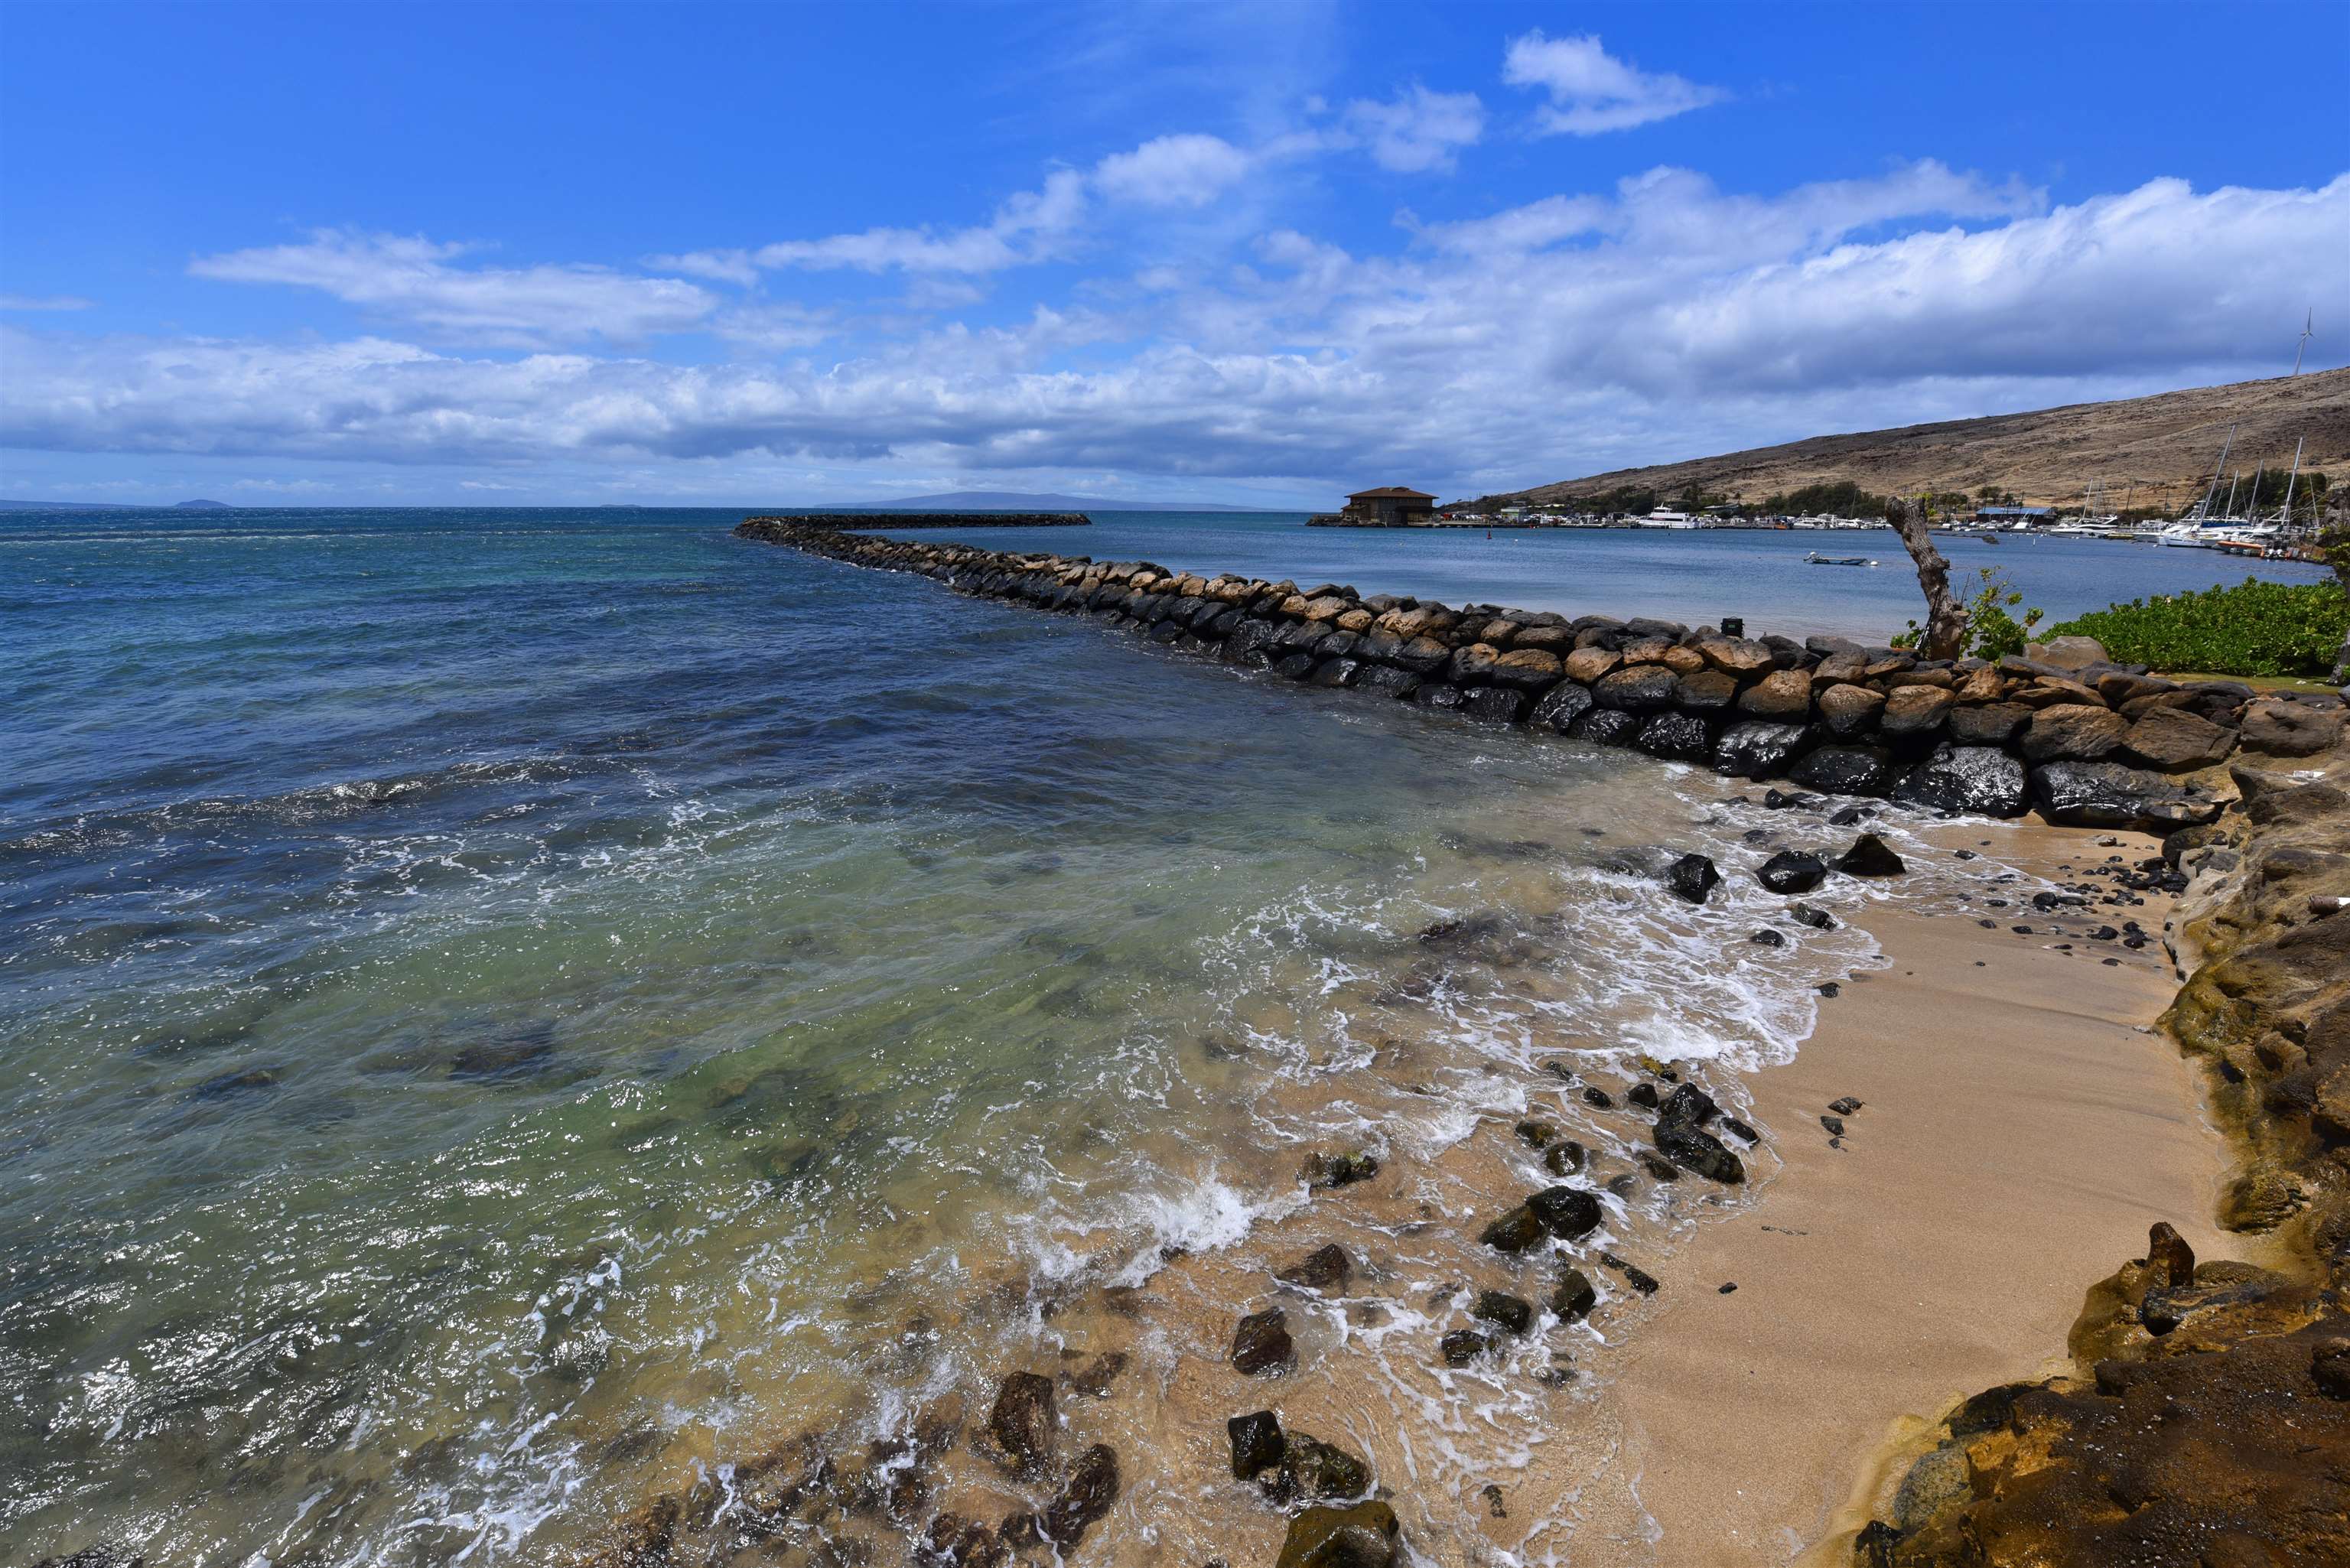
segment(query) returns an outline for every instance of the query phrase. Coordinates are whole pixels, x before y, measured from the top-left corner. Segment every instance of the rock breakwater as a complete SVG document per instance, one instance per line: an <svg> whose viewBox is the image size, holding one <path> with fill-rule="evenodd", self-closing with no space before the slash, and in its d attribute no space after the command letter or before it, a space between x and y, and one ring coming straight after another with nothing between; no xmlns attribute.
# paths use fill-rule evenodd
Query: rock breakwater
<svg viewBox="0 0 2350 1568"><path fill-rule="evenodd" d="M1091 519L1083 513L877 513L873 514L812 514L767 516L747 519L743 530L759 524L791 530L813 529L839 534L854 530L1007 527L1088 526Z"/></svg>
<svg viewBox="0 0 2350 1568"><path fill-rule="evenodd" d="M1667 620L1565 615L1357 592L1352 587L1174 571L1154 564L891 539L836 528L827 517L746 519L735 534L871 568L914 572L974 596L1094 618L1170 648L1321 687L1357 691L1492 723L1522 725L1753 779L1786 777L1809 791L1886 798L1929 810L2013 818L2033 809L2060 825L2171 832L2215 821L2224 797L2208 771L2241 751L2269 751L2341 732L2340 708L2259 694L2241 682L2176 682L2070 648L2054 659L1926 660L1908 651L1823 637L1746 636L1739 620L1697 628Z"/></svg>

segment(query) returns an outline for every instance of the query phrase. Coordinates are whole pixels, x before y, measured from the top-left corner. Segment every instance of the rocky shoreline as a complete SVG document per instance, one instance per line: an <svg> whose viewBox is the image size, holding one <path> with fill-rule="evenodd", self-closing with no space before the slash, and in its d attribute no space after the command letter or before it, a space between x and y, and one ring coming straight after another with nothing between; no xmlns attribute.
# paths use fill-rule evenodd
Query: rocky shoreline
<svg viewBox="0 0 2350 1568"><path fill-rule="evenodd" d="M1983 1390L1946 1413L1928 1450L1885 1479L1877 1509L1854 1542L1854 1560L1871 1568L2114 1562L2207 1568L2350 1563L2350 759L2337 750L2294 774L2241 766L2230 771L2239 799L2213 824L2173 836L2165 854L2191 877L2173 920L2178 960L2195 964L2162 1023L2205 1074L2207 1107L2228 1137L2237 1169L2220 1202L2220 1227L2251 1239L2267 1263L2199 1260L2169 1223L2154 1225L2146 1253L2090 1287L2065 1348L2073 1365L2064 1376Z"/></svg>
<svg viewBox="0 0 2350 1568"><path fill-rule="evenodd" d="M890 539L825 527L823 519L746 519L736 535L864 566L920 573L961 592L1096 619L1170 648L1322 687L1377 694L1494 723L1524 725L1755 780L1785 778L1805 791L1889 798L1918 808L2013 818L2032 810L2062 826L2171 831L2214 822L2224 800L2208 773L2242 749L2286 758L2323 752L2343 733L2342 702L2263 695L2237 681L2175 682L2106 659L2095 645L2049 649L2046 659L1925 660L1908 651L1831 638L1748 637L1737 619L1714 628L1362 595L1350 587L1172 572L1157 565Z"/></svg>

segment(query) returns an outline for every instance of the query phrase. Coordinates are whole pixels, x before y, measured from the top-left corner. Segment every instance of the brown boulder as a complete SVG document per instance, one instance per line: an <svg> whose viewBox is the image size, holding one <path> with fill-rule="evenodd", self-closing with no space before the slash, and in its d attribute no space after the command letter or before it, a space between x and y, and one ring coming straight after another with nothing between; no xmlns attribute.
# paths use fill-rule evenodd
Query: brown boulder
<svg viewBox="0 0 2350 1568"><path fill-rule="evenodd" d="M1696 649L1676 645L1667 648L1658 660L1677 674L1687 675L1695 673L1706 668L1706 661Z"/></svg>
<svg viewBox="0 0 2350 1568"><path fill-rule="evenodd" d="M1827 688L1818 695L1818 705L1822 718L1832 732L1840 736L1853 736L1866 729L1885 705L1886 697L1869 688L1850 684L1836 684Z"/></svg>
<svg viewBox="0 0 2350 1568"><path fill-rule="evenodd" d="M1698 649L1706 663L1715 670L1736 678L1761 676L1773 669L1774 655L1768 645L1754 639L1708 639Z"/></svg>
<svg viewBox="0 0 2350 1568"><path fill-rule="evenodd" d="M2345 727L2345 711L2341 709L2324 710L2307 704L2281 701L2255 701L2244 709L2240 734L2244 748L2273 756L2310 757L2331 748L2341 740Z"/></svg>
<svg viewBox="0 0 2350 1568"><path fill-rule="evenodd" d="M1737 695L1737 683L1734 677L1716 670L1705 670L1682 675L1678 681L1677 704L1683 709L1703 711L1726 710Z"/></svg>
<svg viewBox="0 0 2350 1568"><path fill-rule="evenodd" d="M1541 691L1556 682L1562 676L1562 661L1555 654L1540 649L1514 648L1494 659L1488 678L1495 682L1528 691Z"/></svg>
<svg viewBox="0 0 2350 1568"><path fill-rule="evenodd" d="M1928 733L1940 727L1955 701L1950 691L1931 686L1902 686L1893 691L1887 698L1877 726L1887 735L1904 736Z"/></svg>
<svg viewBox="0 0 2350 1568"><path fill-rule="evenodd" d="M2139 716L2124 735L2118 747L2121 757L2137 764L2165 772L2184 772L2215 764L2225 759L2236 745L2237 732L2177 708L2157 707Z"/></svg>
<svg viewBox="0 0 2350 1568"><path fill-rule="evenodd" d="M1736 705L1739 711L1762 718L1804 718L1811 708L1811 680L1805 673L1793 670L1774 671L1739 695Z"/></svg>
<svg viewBox="0 0 2350 1568"><path fill-rule="evenodd" d="M2131 727L2129 721L2100 704L2066 703L2044 708L2034 713L2021 740L2019 748L2029 762L2039 763L2060 761L2092 761L2103 758L2116 749Z"/></svg>
<svg viewBox="0 0 2350 1568"><path fill-rule="evenodd" d="M1958 743L1974 745L2002 745L2032 715L2032 710L2020 703L1996 702L1976 706L1962 705L1951 711L1947 721L1951 739Z"/></svg>
<svg viewBox="0 0 2350 1568"><path fill-rule="evenodd" d="M1596 681L1615 670L1622 662L1621 656L1614 650L1594 646L1576 649L1564 659L1564 670L1566 676L1587 685Z"/></svg>

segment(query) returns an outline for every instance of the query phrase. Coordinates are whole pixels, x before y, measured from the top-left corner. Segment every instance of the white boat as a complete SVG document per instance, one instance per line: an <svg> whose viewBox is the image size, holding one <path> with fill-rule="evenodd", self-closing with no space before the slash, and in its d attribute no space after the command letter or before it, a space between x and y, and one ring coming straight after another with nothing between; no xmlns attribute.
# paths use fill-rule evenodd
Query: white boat
<svg viewBox="0 0 2350 1568"><path fill-rule="evenodd" d="M1681 530L1693 529L1698 525L1690 514L1659 507L1644 517L1636 520L1637 525L1641 527Z"/></svg>

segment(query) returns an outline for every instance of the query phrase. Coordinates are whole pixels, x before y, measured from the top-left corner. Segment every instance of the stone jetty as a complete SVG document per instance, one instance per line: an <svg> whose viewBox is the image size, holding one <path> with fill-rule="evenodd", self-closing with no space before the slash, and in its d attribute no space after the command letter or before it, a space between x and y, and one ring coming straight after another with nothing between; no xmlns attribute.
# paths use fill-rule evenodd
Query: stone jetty
<svg viewBox="0 0 2350 1568"><path fill-rule="evenodd" d="M837 533L858 530L1007 527L1090 526L1090 518L1083 513L860 513L787 514L750 518L736 532L745 532L754 524Z"/></svg>
<svg viewBox="0 0 2350 1568"><path fill-rule="evenodd" d="M2339 711L2321 711L2229 681L2176 682L2106 660L2095 645L2051 647L2043 659L1925 660L1908 651L1824 637L1746 636L1738 620L1698 628L1662 619L1582 617L1358 592L1350 587L1176 571L1149 563L884 538L833 527L826 518L765 517L747 519L735 534L859 566L920 574L963 593L1064 614L1080 614L1169 648L1320 687L1353 691L1496 724L1519 725L1820 793L1887 797L1924 809L2013 818L2033 808L2061 825L2169 832L2212 822L2222 807L2209 772L2241 749L2278 755L2332 743L2309 727L2341 729Z"/></svg>

